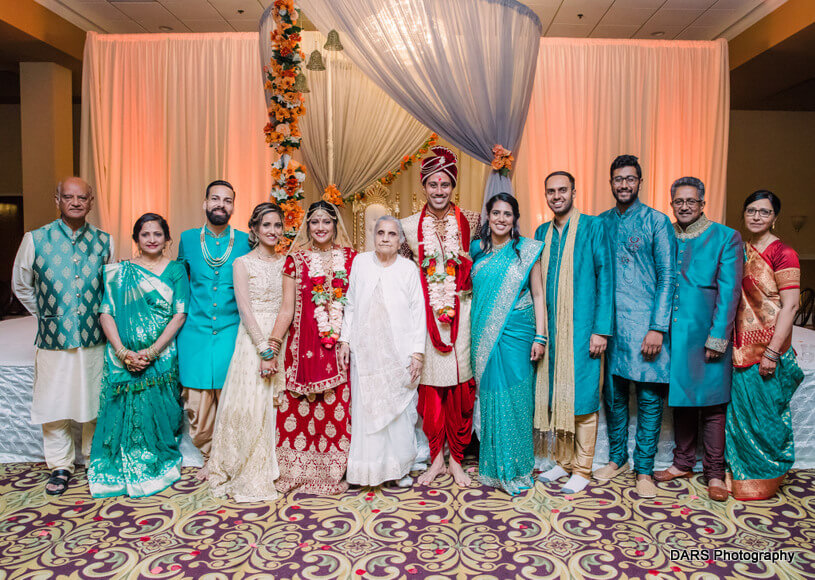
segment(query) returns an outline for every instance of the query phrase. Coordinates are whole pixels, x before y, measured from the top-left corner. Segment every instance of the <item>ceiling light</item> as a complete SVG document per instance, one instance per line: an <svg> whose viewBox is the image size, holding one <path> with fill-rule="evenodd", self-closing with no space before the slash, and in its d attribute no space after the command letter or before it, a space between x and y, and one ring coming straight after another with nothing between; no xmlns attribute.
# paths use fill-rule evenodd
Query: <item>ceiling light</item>
<svg viewBox="0 0 815 580"><path fill-rule="evenodd" d="M172 27L164 25L158 27L159 30L167 32L175 30Z"/></svg>
<svg viewBox="0 0 815 580"><path fill-rule="evenodd" d="M665 32L663 31L655 31L651 33L651 36L656 37L661 37L665 35Z"/></svg>

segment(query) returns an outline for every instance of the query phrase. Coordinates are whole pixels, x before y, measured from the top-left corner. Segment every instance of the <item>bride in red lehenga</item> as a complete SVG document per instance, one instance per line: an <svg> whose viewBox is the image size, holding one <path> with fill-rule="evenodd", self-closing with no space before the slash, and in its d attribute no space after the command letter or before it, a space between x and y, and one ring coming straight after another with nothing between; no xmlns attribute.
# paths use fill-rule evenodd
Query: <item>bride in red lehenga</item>
<svg viewBox="0 0 815 580"><path fill-rule="evenodd" d="M281 341L288 330L285 354L285 371L286 387L277 414L277 458L280 474L275 487L281 492L292 490L321 495L339 494L347 489L345 475L350 443L350 389L347 373L339 371L336 343L340 336L348 279L355 254L336 207L324 200L309 205L305 221L292 246L283 268L283 302L272 332L272 341Z"/></svg>

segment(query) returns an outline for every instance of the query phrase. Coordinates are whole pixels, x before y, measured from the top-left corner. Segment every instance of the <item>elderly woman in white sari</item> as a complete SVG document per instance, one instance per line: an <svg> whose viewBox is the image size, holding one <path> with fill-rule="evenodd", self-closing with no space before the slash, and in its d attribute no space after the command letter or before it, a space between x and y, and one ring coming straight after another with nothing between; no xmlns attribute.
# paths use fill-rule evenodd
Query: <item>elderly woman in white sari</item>
<svg viewBox="0 0 815 580"><path fill-rule="evenodd" d="M342 367L350 366L352 431L346 481L354 485L375 486L391 480L404 487L413 485L409 473L418 452L415 430L417 419L417 386L422 367L425 344L425 306L418 269L413 262L397 255L397 250L405 238L399 221L390 216L381 216L374 225L374 252L358 254L351 273L338 356Z"/></svg>

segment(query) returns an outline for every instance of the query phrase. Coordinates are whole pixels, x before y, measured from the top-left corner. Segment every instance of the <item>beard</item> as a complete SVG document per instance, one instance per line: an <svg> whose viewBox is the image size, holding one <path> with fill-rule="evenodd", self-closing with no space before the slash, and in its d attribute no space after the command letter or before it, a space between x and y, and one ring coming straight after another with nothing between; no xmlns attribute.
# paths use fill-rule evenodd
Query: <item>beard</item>
<svg viewBox="0 0 815 580"><path fill-rule="evenodd" d="M621 195L629 196L625 202L621 201L621 196L616 189L612 191L615 200L621 203L625 203L629 204L632 203L638 199L639 189L639 185L630 188L630 192L625 192Z"/></svg>
<svg viewBox="0 0 815 580"><path fill-rule="evenodd" d="M228 223L231 217L231 215L227 213L223 210L218 211L217 213L213 211L207 210L206 215L209 222L214 225L219 226L224 225Z"/></svg>

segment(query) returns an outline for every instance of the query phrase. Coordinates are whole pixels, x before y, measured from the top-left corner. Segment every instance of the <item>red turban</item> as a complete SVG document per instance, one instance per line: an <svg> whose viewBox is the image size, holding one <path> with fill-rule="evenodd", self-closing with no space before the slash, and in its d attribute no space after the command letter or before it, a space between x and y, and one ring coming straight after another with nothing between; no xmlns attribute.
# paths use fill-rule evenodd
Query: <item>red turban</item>
<svg viewBox="0 0 815 580"><path fill-rule="evenodd" d="M440 146L436 146L431 149L433 155L422 159L420 172L422 185L424 186L429 177L437 173L442 172L446 173L452 180L452 186L455 187L457 183L458 168L457 167L457 157L450 149Z"/></svg>

